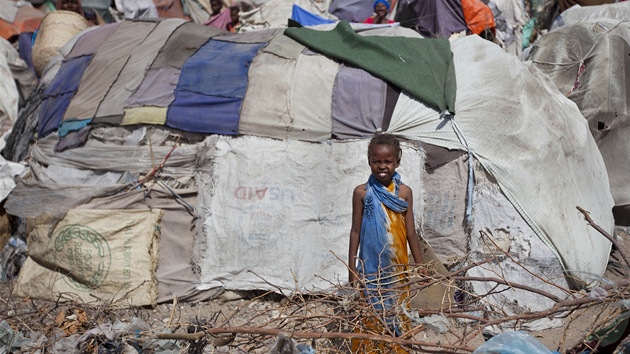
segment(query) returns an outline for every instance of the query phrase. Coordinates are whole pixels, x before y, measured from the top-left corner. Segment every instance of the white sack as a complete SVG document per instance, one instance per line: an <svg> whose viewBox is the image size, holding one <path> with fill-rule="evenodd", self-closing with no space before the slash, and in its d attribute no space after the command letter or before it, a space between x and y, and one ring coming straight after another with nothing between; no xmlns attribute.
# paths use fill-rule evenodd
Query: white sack
<svg viewBox="0 0 630 354"><path fill-rule="evenodd" d="M201 272L202 288L221 286L231 289L259 289L291 292L297 290L315 291L329 289L334 284L347 282L347 269L343 262L347 262L348 243L351 223L352 193L356 186L367 181L370 171L367 161L368 140L337 142L309 143L292 140L283 141L245 136L240 138L220 137L213 160L213 175L201 176L199 207L203 212L204 240L198 240L199 247L206 247L198 262ZM403 181L414 190L414 212L417 224L422 213L422 174L424 162L419 149L403 143L402 165L399 169Z"/></svg>

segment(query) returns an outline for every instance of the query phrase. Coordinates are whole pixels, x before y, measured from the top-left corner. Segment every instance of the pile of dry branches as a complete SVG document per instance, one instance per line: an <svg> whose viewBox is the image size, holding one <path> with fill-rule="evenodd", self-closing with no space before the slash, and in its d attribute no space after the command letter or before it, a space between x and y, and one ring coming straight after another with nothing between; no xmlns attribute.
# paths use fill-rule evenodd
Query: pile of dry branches
<svg viewBox="0 0 630 354"><path fill-rule="evenodd" d="M628 259L619 249L613 256L618 259L616 271L623 275L616 281L603 280L597 287L580 291L561 289L566 296L558 296L530 286L500 278L466 276L468 269L487 263L496 262L496 257L470 264L447 274L439 274L429 265L413 268L414 275L389 290L412 295L430 287L440 286L444 294L441 306L430 309L402 310L403 306L387 311L377 311L362 298L360 286L354 288L341 284L330 284L334 291L316 295L297 292L284 296L281 291L253 294L246 300L227 302L207 314L206 318L183 318L176 298L170 308L168 319L156 319L151 309L132 308L118 309L102 301L95 305L78 302L71 297L62 295L56 303L29 299L10 298L8 286L0 294L0 321L6 321L19 333L40 332L50 339L40 346L47 349L64 336L82 334L105 323L126 322L135 317L150 325L146 330L120 334L116 341L137 346L144 339L176 340L182 352L201 353L212 347L224 347L243 352L268 352L278 337L282 335L309 346L319 353L348 352L352 338L400 345L410 351L468 353L473 352L481 333L491 328L519 329L536 320L560 318L564 320L564 333L557 341L558 347L549 349L567 352L571 349L563 339L568 331L574 330L574 324L582 323L579 344L585 342L592 333L610 323L627 309L618 305L630 296L630 280L627 281ZM554 301L552 306L544 310L511 315L484 300L493 293L477 294L468 291L470 282L488 282L513 289L530 292ZM387 319L393 316L404 316L409 319L408 331L398 336L388 330ZM105 339L93 336L79 345L82 352L96 352ZM383 323L384 332L375 333L364 325L371 320ZM438 329L426 319L441 319L444 326ZM589 312L590 307L598 310Z"/></svg>

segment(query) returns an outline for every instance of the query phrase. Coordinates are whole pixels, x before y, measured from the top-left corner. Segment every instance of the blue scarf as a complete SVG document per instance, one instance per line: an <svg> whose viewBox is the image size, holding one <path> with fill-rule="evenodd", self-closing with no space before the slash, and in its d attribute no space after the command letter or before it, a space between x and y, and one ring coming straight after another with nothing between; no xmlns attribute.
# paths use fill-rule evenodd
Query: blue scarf
<svg viewBox="0 0 630 354"><path fill-rule="evenodd" d="M382 207L382 205L398 213L406 212L409 203L398 197L399 185L402 184L400 175L395 171L393 178L395 186L393 194L371 174L366 186L366 194L364 200L364 207L361 226L360 237L359 259L361 260L359 266L359 273L363 275L367 280L374 280L380 276L382 282L384 277L386 277L382 270L392 265L392 251L389 246L389 239L387 233L387 226L389 222L385 211Z"/></svg>
<svg viewBox="0 0 630 354"><path fill-rule="evenodd" d="M359 260L358 271L364 279L365 283L364 296L375 310L388 310L397 305L397 292L385 290L395 285L394 270L392 266L393 252L390 245L387 228L389 221L384 206L398 213L406 212L409 203L398 197L401 176L395 172L393 178L394 188L393 194L372 175L367 182L360 236ZM400 319L392 316L387 316L385 320L388 326L397 336L401 335Z"/></svg>

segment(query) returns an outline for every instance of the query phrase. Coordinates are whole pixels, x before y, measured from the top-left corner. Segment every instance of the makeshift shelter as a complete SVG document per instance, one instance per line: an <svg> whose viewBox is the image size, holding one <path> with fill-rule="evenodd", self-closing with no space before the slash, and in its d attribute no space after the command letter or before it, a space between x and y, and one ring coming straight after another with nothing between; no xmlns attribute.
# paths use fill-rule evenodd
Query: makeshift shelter
<svg viewBox="0 0 630 354"><path fill-rule="evenodd" d="M14 1L6 0L0 0L0 37L9 40L16 39L22 32L33 32L38 28L40 23L45 15L45 13L33 7L30 3L26 2L19 3Z"/></svg>
<svg viewBox="0 0 630 354"><path fill-rule="evenodd" d="M16 160L30 156L30 176L22 178L6 202L6 211L29 221L28 242L48 246L49 254L40 249L28 261L29 274L20 276L17 294L51 298L70 288L85 300L85 289L122 304L145 305L177 298L193 301L216 295L204 289L260 289L290 293L294 291L320 292L345 279L347 272L344 262L350 225L352 187L367 180L369 171L363 159L369 137L380 129L405 138L401 175L414 190L418 229L432 228L425 236L450 263L470 264L486 254L479 231L484 230L506 246L503 251L527 263L545 277L568 286L565 271L585 283L593 282L587 274L603 274L611 243L587 225L575 207L585 207L603 228L612 232L611 198L602 158L576 106L561 95L541 72L522 63L493 44L474 36L454 40L422 39L413 31L398 27L386 27L355 33L345 21L329 32L300 28L232 34L171 18L159 22L131 21L102 27L73 38L61 51L42 78L42 93L20 120L3 154ZM545 301L528 299L513 289L491 299L498 305L519 298L507 311L546 306ZM465 166L450 185L456 198L434 198L444 191L436 178L454 166ZM117 219L126 209L135 209L134 219L124 223L98 224L96 214ZM96 256L89 271L67 259L89 253ZM458 254L438 244L460 236ZM504 265L499 263L469 270L482 275ZM68 228L84 210L90 210L77 230ZM48 287L34 288L27 279L47 279ZM32 147L24 146L36 129L39 137ZM515 269L507 278L523 280L522 273ZM533 286L545 287L545 280L527 279ZM69 238L80 244L79 251L69 248ZM481 74L493 66L495 75ZM104 246L115 244L108 256Z"/></svg>
<svg viewBox="0 0 630 354"><path fill-rule="evenodd" d="M622 21L630 18L630 2L621 2L592 6L585 6L575 5L562 12L554 21L551 26L550 31L566 25L571 25L583 22L591 22L600 19L618 20Z"/></svg>
<svg viewBox="0 0 630 354"><path fill-rule="evenodd" d="M311 14L327 20L337 20L337 17L328 12L331 0L318 1L312 0L270 0L248 12L240 13L240 20L242 24L242 31L249 31L255 29L278 28L283 28L288 26L288 22L292 17L294 5Z"/></svg>
<svg viewBox="0 0 630 354"><path fill-rule="evenodd" d="M496 27L495 41L509 53L518 56L522 50L522 34L524 26L528 23L529 17L522 1L516 0L489 0L488 5L492 11L495 19Z"/></svg>
<svg viewBox="0 0 630 354"><path fill-rule="evenodd" d="M566 25L550 32L538 40L531 50L528 60L552 79L559 91L577 104L588 123L590 131L598 145L607 167L611 190L615 203L614 213L618 225L630 225L630 147L627 137L630 133L630 97L627 88L630 80L627 74L630 69L628 58L630 54L630 32L627 21L617 21L600 18L599 20ZM630 4L623 4L623 8L630 9ZM593 9L599 13L601 9Z"/></svg>
<svg viewBox="0 0 630 354"><path fill-rule="evenodd" d="M419 32L422 36L432 38L447 38L454 34L467 31L473 34L481 34L485 31L493 31L495 27L494 17L490 8L484 2L477 0L441 0L419 1L403 0L397 2L397 9L395 13L395 21L399 22L405 26L413 28Z"/></svg>

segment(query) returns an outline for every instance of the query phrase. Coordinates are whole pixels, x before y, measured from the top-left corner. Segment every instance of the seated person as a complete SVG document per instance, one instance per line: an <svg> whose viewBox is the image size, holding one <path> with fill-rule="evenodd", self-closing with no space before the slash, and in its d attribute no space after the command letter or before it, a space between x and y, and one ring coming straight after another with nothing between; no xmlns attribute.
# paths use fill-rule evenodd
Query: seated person
<svg viewBox="0 0 630 354"><path fill-rule="evenodd" d="M375 14L363 21L363 23L372 24L386 24L393 23L395 22L386 18L390 10L390 4L385 0L376 0L373 5Z"/></svg>

